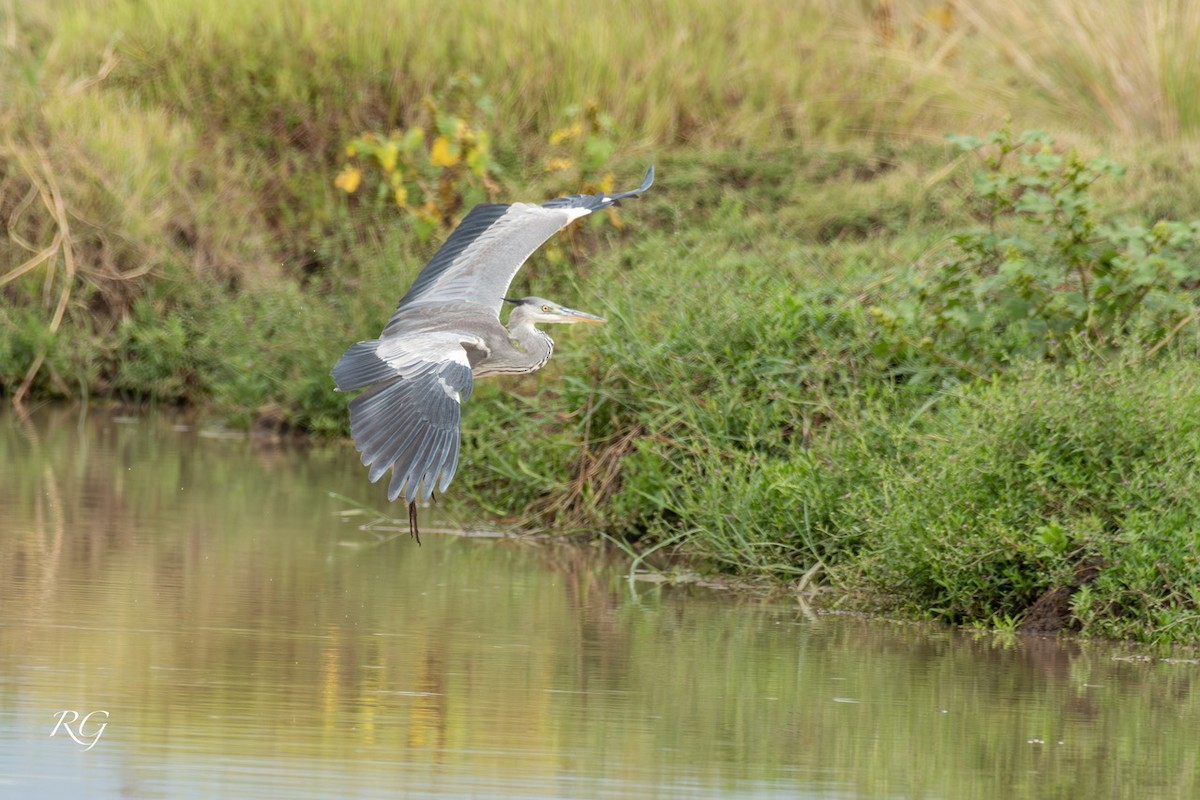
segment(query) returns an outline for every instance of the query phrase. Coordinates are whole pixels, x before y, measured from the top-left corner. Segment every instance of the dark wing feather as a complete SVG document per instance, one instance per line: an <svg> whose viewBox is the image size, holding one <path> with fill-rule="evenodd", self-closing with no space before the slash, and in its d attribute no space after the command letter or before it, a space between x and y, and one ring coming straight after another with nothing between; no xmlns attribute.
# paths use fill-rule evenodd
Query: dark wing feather
<svg viewBox="0 0 1200 800"><path fill-rule="evenodd" d="M413 304L421 297L429 292L448 269L455 263L455 259L503 216L511 206L505 204L480 204L473 207L438 250L430 261L421 271L408 291L400 300L398 308Z"/></svg>
<svg viewBox="0 0 1200 800"><path fill-rule="evenodd" d="M585 209L590 213L614 205L620 205L619 200L639 195L643 193L651 187L654 177L654 169L653 164L648 170L641 185L636 189L611 195L602 193L590 195L579 194L566 196L554 199L542 204L542 208L555 209L559 208L578 209Z"/></svg>
<svg viewBox="0 0 1200 800"><path fill-rule="evenodd" d="M392 501L403 493L407 502L429 498L435 488L440 491L449 485L458 463L460 406L470 395L473 383L467 347L479 347L480 339L446 331L428 331L356 343L347 350L332 372L340 391L372 386L349 403L352 437L373 483L392 469L388 495Z"/></svg>
<svg viewBox="0 0 1200 800"><path fill-rule="evenodd" d="M359 342L351 346L338 361L331 373L338 391L349 391L365 387L392 377L396 374L396 370L379 358L376 351L381 341L377 339Z"/></svg>
<svg viewBox="0 0 1200 800"><path fill-rule="evenodd" d="M429 498L434 490L444 491L453 477L458 460L461 401L470 395L472 376L469 367L455 361L429 365L425 371L407 376L397 375L361 394L349 404L352 436L363 463L370 468L369 478L374 483L389 469L393 470L387 497L393 502L403 493L406 503Z"/></svg>
<svg viewBox="0 0 1200 800"><path fill-rule="evenodd" d="M459 301L477 303L491 309L498 315L505 295L514 276L530 255L556 232L574 220L647 190L654 180L651 166L640 188L617 194L574 195L555 199L541 205L518 203L507 205L485 204L474 207L423 269L399 304L392 320L408 309L421 303Z"/></svg>

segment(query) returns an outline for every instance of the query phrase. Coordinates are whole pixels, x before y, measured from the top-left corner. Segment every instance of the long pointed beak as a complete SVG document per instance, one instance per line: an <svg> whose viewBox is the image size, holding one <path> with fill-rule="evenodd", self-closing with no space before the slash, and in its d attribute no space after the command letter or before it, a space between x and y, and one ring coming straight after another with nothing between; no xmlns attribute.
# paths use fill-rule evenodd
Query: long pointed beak
<svg viewBox="0 0 1200 800"><path fill-rule="evenodd" d="M560 314L563 322L574 323L578 322L593 323L606 323L606 319L598 316L568 308L562 308Z"/></svg>

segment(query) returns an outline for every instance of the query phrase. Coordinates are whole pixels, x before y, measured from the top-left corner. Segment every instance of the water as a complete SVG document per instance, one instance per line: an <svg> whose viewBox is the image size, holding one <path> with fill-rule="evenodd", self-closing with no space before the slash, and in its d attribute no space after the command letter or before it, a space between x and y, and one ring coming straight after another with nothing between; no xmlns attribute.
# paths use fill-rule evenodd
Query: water
<svg viewBox="0 0 1200 800"><path fill-rule="evenodd" d="M1200 667L1193 663L1125 661L1127 650L1034 639L1025 641L841 616L807 617L793 601L764 602L701 590L624 582L622 566L589 547L437 535L432 528L454 522L426 515L424 545L358 529L367 519L328 492L377 506L380 496L346 446L287 446L225 436L179 419L51 409L22 424L10 413L0 417L0 797L78 798L325 797L1200 798Z"/></svg>

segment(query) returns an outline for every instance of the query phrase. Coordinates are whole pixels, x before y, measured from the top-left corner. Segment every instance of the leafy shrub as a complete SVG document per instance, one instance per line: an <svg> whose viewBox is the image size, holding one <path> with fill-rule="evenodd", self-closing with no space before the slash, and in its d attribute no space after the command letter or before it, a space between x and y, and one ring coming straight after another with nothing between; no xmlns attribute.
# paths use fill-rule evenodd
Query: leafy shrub
<svg viewBox="0 0 1200 800"><path fill-rule="evenodd" d="M568 123L552 132L547 139L549 150L542 163L546 172L563 176L565 184L569 187L590 183L595 185L596 177L605 170L617 147L617 137L613 118L602 110L594 100L580 106L572 106L565 111ZM610 174L602 177L611 178Z"/></svg>
<svg viewBox="0 0 1200 800"><path fill-rule="evenodd" d="M1141 630L1151 638L1195 636L1200 630L1200 604L1193 588L1200 585L1200 412L1200 368L1189 361L1152 366L1115 363L1100 369L1082 363L1063 371L1043 364L1016 379L992 385L973 384L914 441L911 453L885 466L874 489L856 492L846 513L865 543L860 565L869 583L906 606L951 621L988 621L1019 616L1047 589L1074 586L1085 564L1100 564L1098 576L1075 600L1075 618L1085 633L1126 636Z"/></svg>
<svg viewBox="0 0 1200 800"><path fill-rule="evenodd" d="M131 315L120 323L120 337L116 344L118 355L113 366L111 384L113 389L135 396L146 396L157 400L176 401L187 399L188 386L194 381L194 332L189 331L184 317L177 313L164 313L164 306L145 296L135 301Z"/></svg>
<svg viewBox="0 0 1200 800"><path fill-rule="evenodd" d="M463 212L475 204L489 200L498 193L487 122L492 106L490 99L481 92L481 81L474 77L456 76L449 83L442 103L429 96L424 99L419 120L405 129L383 134L368 132L357 137L346 146L349 162L335 178L335 185L347 194L355 194L366 181L365 193L373 191L376 204L393 204L401 210L421 240L429 240L437 230L454 228Z"/></svg>
<svg viewBox="0 0 1200 800"><path fill-rule="evenodd" d="M960 149L978 154L983 164L973 175L974 202L984 225L951 236L947 253L927 271L917 272L903 297L892 306L871 309L881 328L879 351L899 360L924 361L962 373L986 375L1017 359L1032 357L1069 361L1084 352L1107 353L1131 344L1158 349L1195 310L1195 287L1200 280L1200 221L1143 223L1102 221L1090 190L1097 180L1122 175L1122 169L1104 157L1085 160L1075 153L1062 154L1047 135L1032 131L1015 138L1005 128L982 139L971 136L949 136Z"/></svg>
<svg viewBox="0 0 1200 800"><path fill-rule="evenodd" d="M608 192L616 191L614 174L608 169L610 161L617 149L618 137L613 118L602 110L594 100L581 106L572 106L566 110L567 123L549 134L547 155L543 160L543 170L555 178L554 191L564 194ZM592 220L607 220L617 228L623 227L618 207L612 205L601 215L593 215ZM570 226L567 234L577 230L579 226Z"/></svg>

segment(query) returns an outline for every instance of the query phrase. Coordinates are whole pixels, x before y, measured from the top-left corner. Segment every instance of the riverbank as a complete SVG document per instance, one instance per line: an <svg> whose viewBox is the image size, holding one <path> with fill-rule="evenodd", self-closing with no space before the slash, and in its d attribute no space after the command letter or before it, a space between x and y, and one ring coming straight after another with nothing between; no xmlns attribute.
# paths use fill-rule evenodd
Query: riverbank
<svg viewBox="0 0 1200 800"><path fill-rule="evenodd" d="M904 614L1001 627L1057 624L1089 635L1157 642L1200 640L1196 374L1200 193L1184 101L1171 120L1091 117L1019 84L1020 70L987 46L986 20L831 18L815 5L804 14L762 3L757 24L669 12L663 22L685 45L598 36L564 3L542 21L460 6L473 45L421 42L390 14L331 1L279 13L271 3L245 4L244 20L195 4L60 4L21 10L11 31L2 116L9 134L0 153L4 309L0 311L0 391L30 399L107 398L206 407L234 424L344 437L346 398L334 392L327 372L348 343L372 336L459 214L478 199L534 200L598 185L632 186L652 161L660 177L649 194L557 241L527 264L514 286L609 318L598 330L561 330L551 366L531 377L479 383L464 416L462 462L449 497L520 525L594 530L638 548L671 547L731 573L820 581ZM543 21L561 32L539 55L512 48ZM811 51L794 75L774 68L796 45ZM559 64L572 81L551 81L544 64ZM497 60L475 56L486 37ZM1022 136L1035 125L1059 134Z"/></svg>

